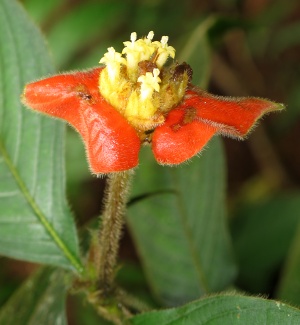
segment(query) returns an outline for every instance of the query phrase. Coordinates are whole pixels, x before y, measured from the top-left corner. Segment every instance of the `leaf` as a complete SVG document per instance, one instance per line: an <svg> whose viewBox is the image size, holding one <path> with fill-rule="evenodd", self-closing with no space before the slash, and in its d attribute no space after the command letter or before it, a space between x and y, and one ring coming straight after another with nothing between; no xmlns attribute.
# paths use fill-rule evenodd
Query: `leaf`
<svg viewBox="0 0 300 325"><path fill-rule="evenodd" d="M299 275L300 269L300 226L298 223L297 231L294 237L293 244L292 242L291 248L288 254L286 263L283 269L281 281L278 287L278 290L276 296L289 302L295 304L299 305L300 301L299 295L300 291L300 279Z"/></svg>
<svg viewBox="0 0 300 325"><path fill-rule="evenodd" d="M73 219L65 199L64 150L64 125L60 122L52 120L26 110L20 103L20 95L25 83L53 71L42 37L36 29L28 20L27 16L17 2L13 0L0 0L0 42L1 46L0 77L0 87L1 91L0 100L0 254L15 258L41 263L53 264L69 268L80 270L81 266L79 259L78 241Z"/></svg>
<svg viewBox="0 0 300 325"><path fill-rule="evenodd" d="M271 49L270 51L274 56L278 56L290 48L291 48L295 47L299 45L300 27L300 23L298 22L293 22L295 23L290 23L289 25L282 27L278 30L275 37L271 39L272 43L270 45Z"/></svg>
<svg viewBox="0 0 300 325"><path fill-rule="evenodd" d="M79 295L77 293L76 297L75 295L70 297L68 301L71 305L72 311L71 317L70 324L74 324L81 325L112 325L112 323L100 317L95 308L95 306L93 306L85 301L87 300L86 295L83 294Z"/></svg>
<svg viewBox="0 0 300 325"><path fill-rule="evenodd" d="M193 70L193 84L197 85L203 88L206 88L209 80L211 59L211 54L209 46L207 37L207 33L210 28L215 22L217 18L210 16L199 24L188 39L185 45L181 51L179 57L178 62L184 62L182 61L188 62L191 66Z"/></svg>
<svg viewBox="0 0 300 325"><path fill-rule="evenodd" d="M225 182L223 153L219 141L210 142L209 149L202 154L201 158L195 158L188 164L176 168L163 167L156 164L150 152L144 152L134 183L134 195L139 196L142 192L155 193L159 195L149 195L143 200L139 200L130 206L128 213L128 220L130 228L152 290L156 297L166 305L176 305L196 298L206 293L222 290L232 282L236 271L232 256L225 220L224 189Z"/></svg>
<svg viewBox="0 0 300 325"><path fill-rule="evenodd" d="M20 287L0 310L0 324L29 325L67 325L65 311L66 285L66 272L59 270L55 270L49 267L45 268L41 268Z"/></svg>
<svg viewBox="0 0 300 325"><path fill-rule="evenodd" d="M233 325L237 324L248 325L260 324L269 325L284 325L282 324L297 325L300 323L300 311L297 309L279 302L267 300L260 298L241 296L227 295L214 296L199 300L181 307L172 309L147 313L136 316L130 321L134 325L157 325L168 325L183 324L187 325L191 324L204 325L210 324L217 325Z"/></svg>
<svg viewBox="0 0 300 325"><path fill-rule="evenodd" d="M60 67L67 65L72 58L82 47L87 45L97 37L104 36L123 20L123 16L127 9L123 2L117 1L110 1L106 3L102 2L92 1L82 3L74 8L58 22L50 32L48 36L49 43L53 52L56 64ZM101 57L102 53L99 53L98 60L93 63L96 65Z"/></svg>
<svg viewBox="0 0 300 325"><path fill-rule="evenodd" d="M39 0L23 0L23 3L26 9L26 10L30 15L30 16L34 18L34 21L39 22L39 24L44 22L54 11L54 10L58 10L59 4L62 4L61 0L54 0L43 2Z"/></svg>
<svg viewBox="0 0 300 325"><path fill-rule="evenodd" d="M282 211L281 217L283 221L281 222L289 224L289 227L293 227L293 230L289 232L285 231L285 236L289 237L288 244L290 244L289 250L285 250L285 263L282 269L280 281L277 289L276 296L277 297L293 304L300 305L300 275L300 225L299 221L300 209L300 196L298 192L297 195L295 195L290 198L286 198L288 203ZM280 230L284 233L284 227ZM292 224L291 222L292 217L294 222ZM280 238L277 238L277 241L280 241Z"/></svg>
<svg viewBox="0 0 300 325"><path fill-rule="evenodd" d="M256 293L267 293L271 291L278 273L279 267L283 263L299 222L300 206L300 197L299 193L290 193L287 195L278 195L268 200L252 205L246 205L237 212L232 224L232 236L238 262L240 269L238 281L239 285L244 289Z"/></svg>

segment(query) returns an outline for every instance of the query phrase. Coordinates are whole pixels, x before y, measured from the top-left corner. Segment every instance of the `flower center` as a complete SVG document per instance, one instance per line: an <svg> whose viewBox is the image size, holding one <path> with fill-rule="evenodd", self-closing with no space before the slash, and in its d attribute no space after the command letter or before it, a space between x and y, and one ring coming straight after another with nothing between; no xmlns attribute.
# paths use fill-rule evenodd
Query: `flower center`
<svg viewBox="0 0 300 325"><path fill-rule="evenodd" d="M131 41L124 42L125 47L121 53L116 52L113 47L108 48L108 52L101 58L100 63L104 63L106 66L100 74L99 87L100 92L105 99L114 107L134 126L137 131L145 131L150 130L163 123L164 123L166 114L181 101L191 77L192 69L186 64L173 63L167 67L164 66L169 57L174 59L175 55L175 49L168 45L168 36L163 36L160 42L156 41L152 41L154 34L151 30L146 38L137 39L137 33L131 33Z"/></svg>

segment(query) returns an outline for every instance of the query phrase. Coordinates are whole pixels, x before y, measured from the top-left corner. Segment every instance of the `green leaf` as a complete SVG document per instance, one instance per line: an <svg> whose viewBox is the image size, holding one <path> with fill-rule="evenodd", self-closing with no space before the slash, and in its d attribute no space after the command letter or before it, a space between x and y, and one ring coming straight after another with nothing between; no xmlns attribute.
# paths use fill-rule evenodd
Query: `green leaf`
<svg viewBox="0 0 300 325"><path fill-rule="evenodd" d="M181 307L172 309L142 314L133 318L130 322L134 325L176 325L188 324L206 325L210 324L215 325L252 325L256 324L273 325L284 325L282 324L297 325L300 323L300 311L297 309L279 302L267 300L260 298L242 296L226 295L219 295L199 300Z"/></svg>
<svg viewBox="0 0 300 325"><path fill-rule="evenodd" d="M300 32L300 23L298 22L293 22L295 23L290 23L289 25L282 27L278 30L275 37L271 39L272 43L270 45L271 49L271 53L274 55L279 55L290 48L298 46L300 41L299 42Z"/></svg>
<svg viewBox="0 0 300 325"><path fill-rule="evenodd" d="M62 123L31 112L20 105L20 95L25 83L53 71L45 45L40 34L28 19L26 14L17 2L13 0L0 0L0 42L1 46L0 77L0 225L0 254L15 258L42 263L52 264L74 269L81 270L81 265L79 261L78 241L72 215L65 199L64 150L64 143L65 131Z"/></svg>
<svg viewBox="0 0 300 325"><path fill-rule="evenodd" d="M290 193L287 195L280 195L256 204L246 205L237 212L232 224L232 231L233 241L240 269L238 281L239 285L244 289L256 293L266 293L271 291L278 273L279 268L286 257L287 252L291 244L292 239L295 235L296 229L299 222L300 206L300 193Z"/></svg>
<svg viewBox="0 0 300 325"><path fill-rule="evenodd" d="M75 324L80 325L112 325L112 323L100 317L95 308L95 306L93 306L89 303L87 303L87 299L85 294L80 294L82 295L76 294L78 295L71 296L68 301L70 304L72 309L71 319L75 321L76 320ZM72 320L71 323L73 324Z"/></svg>
<svg viewBox="0 0 300 325"><path fill-rule="evenodd" d="M67 324L65 312L66 284L66 272L60 270L56 270L48 267L46 268L42 268L31 277L20 287L0 310L0 324L27 325L65 325Z"/></svg>
<svg viewBox="0 0 300 325"><path fill-rule="evenodd" d="M231 248L225 221L224 187L225 183L223 153L218 139L214 139L200 158L195 158L188 164L172 168L159 166L153 157L150 151L144 153L134 183L134 194L139 196L142 192L157 193L157 195L151 195L130 205L128 216L129 225L152 290L158 299L167 305L176 305L196 298L208 292L218 291L223 289L232 282L236 271L232 256Z"/></svg>
<svg viewBox="0 0 300 325"><path fill-rule="evenodd" d="M289 236L289 240L288 242L290 245L289 250L285 254L285 263L282 269L280 282L278 286L276 296L279 298L289 302L290 303L300 305L300 225L299 221L300 209L300 194L296 193L299 195L295 195L288 199L287 200L290 204L286 206L286 208L282 210L281 218L283 219L282 223L289 223L293 229L290 233L286 232L286 236ZM290 219L293 217L295 220L291 225ZM281 239L277 238L278 242ZM282 232L285 230L282 228Z"/></svg>
<svg viewBox="0 0 300 325"><path fill-rule="evenodd" d="M37 0L23 0L24 5L27 11L30 15L36 22L43 23L54 11L58 9L59 5L63 2L60 0L43 1Z"/></svg>
<svg viewBox="0 0 300 325"><path fill-rule="evenodd" d="M186 61L192 67L193 71L193 84L197 85L203 88L206 88L208 83L210 74L211 54L210 48L208 43L207 34L208 30L212 27L216 20L216 17L210 16L199 24L187 40L187 41L180 53L178 61L181 62Z"/></svg>
<svg viewBox="0 0 300 325"><path fill-rule="evenodd" d="M49 33L48 38L50 46L53 52L56 64L60 67L65 66L71 62L69 62L85 45L86 47L91 41L92 43L101 36L103 37L117 25L121 22L127 9L126 5L122 2L118 1L110 1L106 3L102 2L92 1L90 2L85 2L77 6L60 20ZM98 60L93 63L97 65L103 53L99 53Z"/></svg>

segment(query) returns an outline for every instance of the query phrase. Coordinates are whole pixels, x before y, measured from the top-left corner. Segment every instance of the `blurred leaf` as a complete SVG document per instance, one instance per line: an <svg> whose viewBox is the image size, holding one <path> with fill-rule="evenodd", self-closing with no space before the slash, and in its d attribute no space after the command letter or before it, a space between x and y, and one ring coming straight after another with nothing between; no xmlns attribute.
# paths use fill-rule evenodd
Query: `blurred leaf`
<svg viewBox="0 0 300 325"><path fill-rule="evenodd" d="M269 325L284 325L282 324L297 325L300 323L300 311L297 309L279 302L266 300L259 298L229 295L219 295L199 300L178 308L147 313L136 316L131 321L133 325L183 325L204 325L208 324L219 325L233 325L237 324L248 325L260 324Z"/></svg>
<svg viewBox="0 0 300 325"><path fill-rule="evenodd" d="M153 30L156 36L154 37L157 39L164 35L170 36L171 42L172 44L179 35L178 31L183 30L186 25L186 20L188 8L187 2L181 1L173 2L175 1L157 0L156 1L150 0L143 0L131 7L130 26L133 29L130 31L136 31L140 35L147 35L150 30Z"/></svg>
<svg viewBox="0 0 300 325"><path fill-rule="evenodd" d="M282 273L282 278L277 290L276 296L289 302L294 304L300 305L300 248L299 250L300 244L300 229L299 224L297 231L289 253L287 257L287 261Z"/></svg>
<svg viewBox="0 0 300 325"><path fill-rule="evenodd" d="M98 63L101 57L107 52L107 48L112 46L113 48L114 46L114 42L118 47L122 42L121 40L117 45L114 38L113 42L109 40L103 40L99 46L94 47L88 51L85 55L78 58L69 64L68 66L71 70L78 69L87 69L95 67Z"/></svg>
<svg viewBox="0 0 300 325"><path fill-rule="evenodd" d="M294 229L293 236L290 237L292 243L291 244L286 258L286 262L282 272L280 282L277 291L276 296L289 302L293 304L300 305L300 221L300 195L299 193L297 201L295 200L294 204L282 212L285 220L288 216L288 212L294 208L293 214L295 219L297 219L297 223L294 224Z"/></svg>
<svg viewBox="0 0 300 325"><path fill-rule="evenodd" d="M291 0L287 2L288 1L282 0L278 0L270 2L268 4L264 6L265 10L260 13L256 18L255 16L255 24L258 26L269 29L271 31L272 31L274 27L282 21L288 19L288 18L298 6L299 4L298 0Z"/></svg>
<svg viewBox="0 0 300 325"><path fill-rule="evenodd" d="M135 297L135 299L139 301L141 305L146 303L150 311L150 306L155 306L157 305L154 301L148 286L147 280L140 264L138 264L127 262L123 262L120 269L117 274L117 282L126 292L130 293L130 295Z"/></svg>
<svg viewBox="0 0 300 325"><path fill-rule="evenodd" d="M7 266L7 259L3 258L0 258L0 289L1 287L0 294L0 308L8 299L16 289L18 287L19 283L18 279L15 277L11 275L11 271Z"/></svg>
<svg viewBox="0 0 300 325"><path fill-rule="evenodd" d="M283 133L288 132L295 126L296 126L300 116L300 94L299 90L300 86L300 81L296 80L295 81L292 86L289 90L287 101L287 105L286 103L287 108L280 118L276 119L275 123L273 123L273 127L277 129L283 137ZM291 74L291 71L287 69L286 71L287 73Z"/></svg>
<svg viewBox="0 0 300 325"><path fill-rule="evenodd" d="M134 194L137 195L143 192L158 192L159 195L148 196L148 198L131 205L128 212L129 225L145 270L150 286L156 297L166 305L176 305L196 298L208 292L218 291L223 289L230 284L235 274L235 266L233 261L229 239L225 223L224 189L225 185L223 152L219 143L216 139L210 143L208 150L204 152L200 159L195 158L188 164L172 168L159 166L152 156L150 151L144 152L134 183ZM165 195L158 191L166 190Z"/></svg>
<svg viewBox="0 0 300 325"><path fill-rule="evenodd" d="M41 23L46 20L48 16L56 7L63 2L65 2L65 0L53 0L49 1L31 0L24 0L24 5L26 9L26 10L30 15L36 22Z"/></svg>
<svg viewBox="0 0 300 325"><path fill-rule="evenodd" d="M271 290L279 268L285 257L292 240L295 234L296 228L300 220L300 194L296 193L283 196L278 196L264 202L245 206L237 213L232 225L233 242L235 248L240 269L238 282L243 289L258 293L265 293Z"/></svg>
<svg viewBox="0 0 300 325"><path fill-rule="evenodd" d="M20 287L0 310L0 324L27 325L67 325L65 310L66 287L65 280L66 273L61 270L56 270L49 268L42 268L31 277Z"/></svg>
<svg viewBox="0 0 300 325"><path fill-rule="evenodd" d="M215 17L210 16L199 24L191 35L188 39L183 49L181 50L178 61L181 62L185 61L192 67L193 71L193 84L197 85L205 89L207 86L210 73L211 53L208 42L207 37L207 33L209 29L216 21Z"/></svg>
<svg viewBox="0 0 300 325"><path fill-rule="evenodd" d="M33 25L29 22L27 17L17 2L13 0L0 0L0 39L1 49L0 86L2 90L0 104L0 253L7 256L42 263L53 264L69 268L80 270L81 266L79 260L78 245L74 222L65 198L64 155L64 127L62 123L41 116L24 109L20 102L20 95L26 81L29 81L53 71L42 37Z"/></svg>
<svg viewBox="0 0 300 325"><path fill-rule="evenodd" d="M252 22L244 19L238 16L226 15L221 14L213 16L215 20L213 25L209 27L208 34L211 43L219 45L220 41L223 43L224 41L224 37L227 33L237 29L246 30L253 27L252 26Z"/></svg>
<svg viewBox="0 0 300 325"><path fill-rule="evenodd" d="M300 22L296 22L288 25L289 26L282 27L278 30L272 39L272 43L270 45L270 52L274 55L279 55L284 51L292 47L297 47L300 43Z"/></svg>
<svg viewBox="0 0 300 325"><path fill-rule="evenodd" d="M66 169L68 190L68 194L74 197L79 193L80 186L82 186L82 181L90 176L90 174L84 147L82 143L82 140L74 130L70 128L67 130L66 143L66 164L67 168Z"/></svg>
<svg viewBox="0 0 300 325"><path fill-rule="evenodd" d="M87 303L87 299L85 295L78 295L78 294L75 296L71 296L69 300L72 312L70 316L70 324L81 325L111 325L112 323L101 318L97 313L94 306L93 306L89 303Z"/></svg>
<svg viewBox="0 0 300 325"><path fill-rule="evenodd" d="M258 16L251 20L252 29L248 29L249 35L248 42L252 54L263 57L268 53L269 60L274 57L273 48L273 44L277 42L277 34L279 23L284 20L287 20L289 16L298 5L298 0L284 1L286 0L278 0L271 2L265 6L265 10L261 12ZM271 47L268 45L272 45Z"/></svg>
<svg viewBox="0 0 300 325"><path fill-rule="evenodd" d="M53 52L56 64L60 67L66 66L76 53L96 37L105 36L110 31L115 28L123 21L127 8L125 4L119 1L99 2L92 1L83 3L75 7L71 12L58 22L50 32L48 36L50 47ZM95 63L96 66L102 55L100 52L98 60Z"/></svg>

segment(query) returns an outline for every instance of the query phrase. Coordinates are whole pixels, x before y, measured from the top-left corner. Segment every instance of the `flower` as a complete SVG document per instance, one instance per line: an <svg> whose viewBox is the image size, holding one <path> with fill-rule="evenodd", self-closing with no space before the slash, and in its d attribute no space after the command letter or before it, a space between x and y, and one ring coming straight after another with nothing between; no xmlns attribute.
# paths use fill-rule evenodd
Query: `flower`
<svg viewBox="0 0 300 325"><path fill-rule="evenodd" d="M160 164L174 165L182 163L197 154L215 134L221 134L241 139L245 138L260 117L269 112L283 109L284 105L258 98L236 98L215 96L206 92L191 84L192 70L188 64L175 62L165 65L169 58L174 59L176 50L168 44L168 37L163 36L160 42L152 40L155 34L151 31L146 38L137 39L136 33L132 33L129 41L124 43L125 47L121 53L116 52L112 46L99 62L105 65L86 71L58 75L28 84L25 88L22 98L24 104L37 111L68 121L81 135L85 144L91 171L96 174L122 171L135 167L138 163L138 156L141 145L150 143L155 157Z"/></svg>

